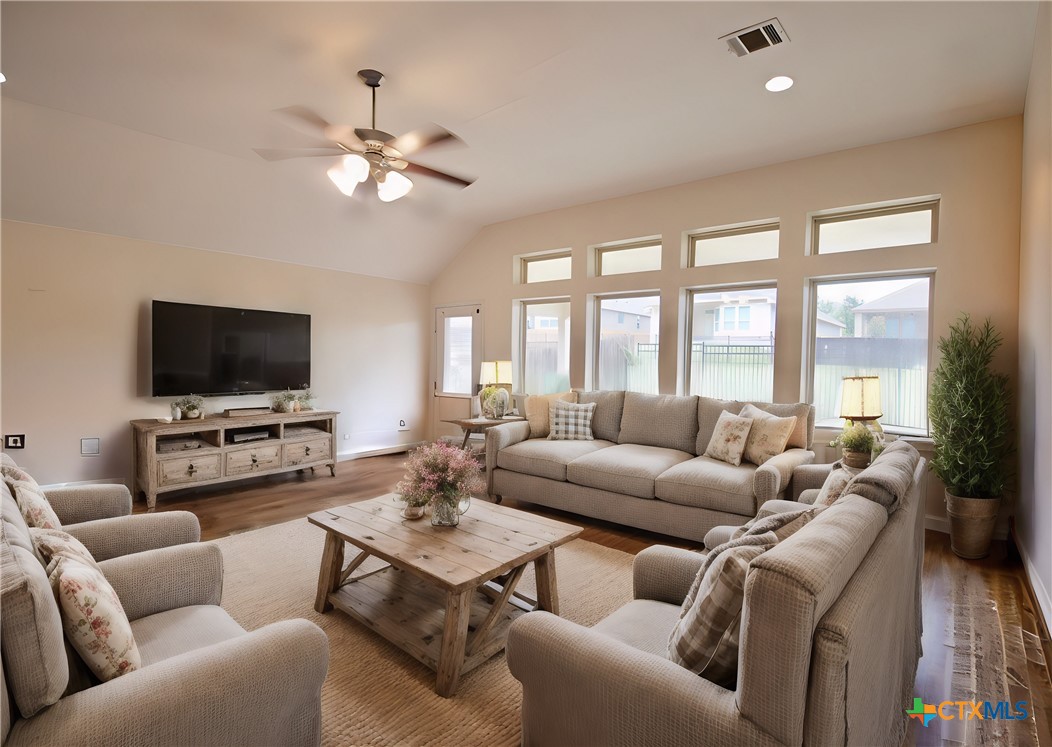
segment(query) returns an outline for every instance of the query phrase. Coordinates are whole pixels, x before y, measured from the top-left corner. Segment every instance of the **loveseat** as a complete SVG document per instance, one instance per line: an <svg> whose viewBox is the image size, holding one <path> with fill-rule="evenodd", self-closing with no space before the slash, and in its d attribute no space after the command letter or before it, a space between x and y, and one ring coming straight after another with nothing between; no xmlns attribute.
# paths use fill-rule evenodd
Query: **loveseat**
<svg viewBox="0 0 1052 747"><path fill-rule="evenodd" d="M743 462L738 467L704 455L721 412L739 413L747 403L694 396L650 395L619 391L575 392L578 404L596 403L591 425L595 440L551 440L532 436L528 421L512 422L489 429L486 434L486 461L488 492L496 500L507 497L700 542L713 526L745 523L767 501L784 496L796 467L813 462L814 407L805 403L789 404L751 403L770 414L781 417L795 416L797 421L785 451L759 466Z"/></svg>
<svg viewBox="0 0 1052 747"><path fill-rule="evenodd" d="M635 556L633 600L590 629L545 612L529 613L511 625L506 652L509 669L522 685L522 745L714 745L902 745L921 646L920 588L923 553L923 514L919 486L926 462L919 458L910 483L890 516L884 506L854 492L844 495L796 532L751 562L745 581L735 687L724 688L676 664L668 657L669 636L680 617L681 605L706 556L677 548L654 546ZM826 469L809 467L807 488L819 487Z"/></svg>

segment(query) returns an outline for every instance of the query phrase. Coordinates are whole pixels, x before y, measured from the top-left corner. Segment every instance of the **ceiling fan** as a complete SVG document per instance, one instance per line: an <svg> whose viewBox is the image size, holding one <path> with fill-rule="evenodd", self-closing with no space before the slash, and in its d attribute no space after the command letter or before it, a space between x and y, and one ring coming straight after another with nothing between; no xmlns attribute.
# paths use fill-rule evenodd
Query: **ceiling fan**
<svg viewBox="0 0 1052 747"><path fill-rule="evenodd" d="M414 186L405 173L434 177L466 188L475 180L462 178L408 161L405 157L438 143L450 140L461 141L454 134L435 124L397 137L376 128L376 91L385 76L378 71L364 68L357 73L363 83L372 89L372 122L370 128L353 128L347 125L333 125L311 110L297 105L278 110L294 126L311 134L321 136L327 141L324 146L306 149L253 149L262 158L270 161L304 157L328 157L342 155L341 160L327 171L328 176L343 194L351 196L357 186L371 176L377 185L377 194L381 201L390 202L405 196Z"/></svg>

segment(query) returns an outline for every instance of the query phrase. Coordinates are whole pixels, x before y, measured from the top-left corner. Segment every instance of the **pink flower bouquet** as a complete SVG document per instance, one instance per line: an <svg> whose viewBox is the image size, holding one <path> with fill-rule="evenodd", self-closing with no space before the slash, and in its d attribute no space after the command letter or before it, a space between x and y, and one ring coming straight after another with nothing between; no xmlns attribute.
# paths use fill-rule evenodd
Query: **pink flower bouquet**
<svg viewBox="0 0 1052 747"><path fill-rule="evenodd" d="M478 464L469 452L442 442L434 442L420 447L412 452L406 462L407 473L396 489L408 506L419 507L445 500L455 504L462 495L483 491L486 487Z"/></svg>

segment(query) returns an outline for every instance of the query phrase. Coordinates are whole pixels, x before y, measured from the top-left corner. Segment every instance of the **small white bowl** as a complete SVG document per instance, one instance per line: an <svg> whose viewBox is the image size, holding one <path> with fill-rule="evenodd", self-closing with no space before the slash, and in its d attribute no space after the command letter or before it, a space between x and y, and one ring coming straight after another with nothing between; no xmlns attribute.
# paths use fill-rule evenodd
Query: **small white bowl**
<svg viewBox="0 0 1052 747"><path fill-rule="evenodd" d="M164 423L170 423L172 422L172 418L171 416L167 416L165 417L160 417L156 418L157 422Z"/></svg>

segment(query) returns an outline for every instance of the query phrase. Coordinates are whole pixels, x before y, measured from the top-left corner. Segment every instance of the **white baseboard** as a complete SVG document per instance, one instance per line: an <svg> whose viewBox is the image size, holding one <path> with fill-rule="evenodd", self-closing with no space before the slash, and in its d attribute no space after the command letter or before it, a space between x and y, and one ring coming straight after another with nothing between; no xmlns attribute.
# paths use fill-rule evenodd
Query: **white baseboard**
<svg viewBox="0 0 1052 747"><path fill-rule="evenodd" d="M66 482L43 485L39 486L44 490L54 488L79 486L101 484L120 484L126 487L131 488L129 481L126 478L114 477L112 478L106 478L78 481Z"/></svg>
<svg viewBox="0 0 1052 747"><path fill-rule="evenodd" d="M949 521L946 516L942 516L926 514L924 520L925 529L936 531L946 534L950 533ZM994 530L993 539L998 540L1007 540L1009 535L1007 522L999 520Z"/></svg>
<svg viewBox="0 0 1052 747"><path fill-rule="evenodd" d="M424 444L424 441L418 441L409 443L374 449L352 452L342 452L337 454L337 461L340 462L375 456L405 452L415 448Z"/></svg>
<svg viewBox="0 0 1052 747"><path fill-rule="evenodd" d="M1052 631L1052 597L1043 583L1024 546L1017 541L1016 546L1023 561L1025 571L1035 595L1037 603L1044 618L1047 630Z"/></svg>

